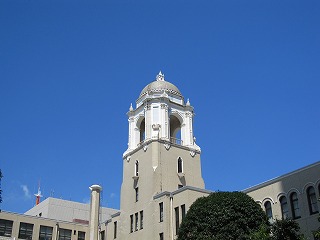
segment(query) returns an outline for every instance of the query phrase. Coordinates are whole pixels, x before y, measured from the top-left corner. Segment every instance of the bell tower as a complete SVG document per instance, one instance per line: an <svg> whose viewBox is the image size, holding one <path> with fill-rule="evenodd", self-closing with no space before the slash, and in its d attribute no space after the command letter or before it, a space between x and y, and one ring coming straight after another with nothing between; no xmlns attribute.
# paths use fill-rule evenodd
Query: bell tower
<svg viewBox="0 0 320 240"><path fill-rule="evenodd" d="M127 114L129 124L128 143L128 147L123 156L123 179L121 189L120 217L121 229L119 229L120 239L159 239L159 231L163 231L164 236L173 236L168 229L170 224L159 225L159 204L155 200L158 196L183 189L204 189L204 183L201 172L200 154L201 152L200 147L196 145L193 129L194 108L190 105L189 99L185 104L183 96L177 87L171 83L165 80L165 76L160 71L155 80L143 88L137 100L135 108L131 105ZM156 230L158 225L165 229ZM163 209L170 209L164 203ZM168 222L171 217L167 216Z"/></svg>
<svg viewBox="0 0 320 240"><path fill-rule="evenodd" d="M134 150L144 142L150 140L159 139L184 146L199 151L201 150L195 143L193 132L193 108L188 100L186 104L184 103L184 99L177 87L165 80L164 75L160 71L155 81L149 84L142 90L138 99L136 102L136 109L133 109L132 105L130 106L128 114L129 128L128 148L124 155Z"/></svg>

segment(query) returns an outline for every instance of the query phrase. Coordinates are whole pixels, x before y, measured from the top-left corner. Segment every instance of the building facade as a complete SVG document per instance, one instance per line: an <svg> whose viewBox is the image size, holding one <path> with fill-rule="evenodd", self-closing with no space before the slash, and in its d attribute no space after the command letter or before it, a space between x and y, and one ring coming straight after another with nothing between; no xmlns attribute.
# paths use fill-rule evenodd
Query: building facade
<svg viewBox="0 0 320 240"><path fill-rule="evenodd" d="M128 112L128 147L123 156L123 178L121 188L120 210L103 208L99 207L101 186L95 185L91 186L91 205L72 202L59 199L49 198L23 214L0 212L0 239L83 240L139 239L172 240L176 239L179 226L193 202L200 197L209 195L212 191L206 190L201 171L201 150L195 141L193 126L194 110L189 101L185 101L183 96L176 86L165 80L164 75L160 72L154 81L147 85L141 92L137 99L135 108L131 105ZM243 191L256 200L266 212L271 221L276 218L293 218L297 220L304 234L313 240L312 232L318 228L319 224L317 220L319 206L317 201L320 191L320 162L314 164L248 189Z"/></svg>
<svg viewBox="0 0 320 240"><path fill-rule="evenodd" d="M257 185L243 191L257 201L265 211L271 223L275 219L284 219L291 218L298 222L302 233L309 239L314 239L313 234L320 226L318 219L319 215L320 184L320 161L292 172Z"/></svg>
<svg viewBox="0 0 320 240"><path fill-rule="evenodd" d="M200 147L196 145L193 130L193 121L194 113L189 101L185 102L183 97L178 88L164 79L164 75L160 72L154 81L147 85L141 92L136 102L136 109L131 105L128 114L129 129L128 138L128 148L123 155L123 179L121 189L121 195L120 212L109 221L105 226L109 239L117 238L122 239L175 239L179 225L192 203L199 197L209 195L210 191L204 189L204 183L201 172Z"/></svg>

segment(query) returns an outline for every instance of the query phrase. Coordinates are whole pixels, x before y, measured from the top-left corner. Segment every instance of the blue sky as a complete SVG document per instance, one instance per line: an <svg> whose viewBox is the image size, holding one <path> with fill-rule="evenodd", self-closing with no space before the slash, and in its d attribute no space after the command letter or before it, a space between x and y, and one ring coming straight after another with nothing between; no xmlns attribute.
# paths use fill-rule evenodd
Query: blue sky
<svg viewBox="0 0 320 240"><path fill-rule="evenodd" d="M219 0L191 1L187 0L115 1L88 1L62 0L51 1L1 0L0 5L0 166L4 176L2 180L3 197L2 210L23 213L34 205L39 179L44 198L49 196L82 202L89 202L89 185L98 183L103 186L103 206L119 208L120 189L122 178L122 153L126 150L128 138L128 125L126 113L131 103L135 102L144 86L154 80L160 69L164 72L166 80L176 85L195 108L194 130L197 141L202 150L202 170L207 190L241 190L320 160L319 138L320 134L320 27L320 0L305 1Z"/></svg>

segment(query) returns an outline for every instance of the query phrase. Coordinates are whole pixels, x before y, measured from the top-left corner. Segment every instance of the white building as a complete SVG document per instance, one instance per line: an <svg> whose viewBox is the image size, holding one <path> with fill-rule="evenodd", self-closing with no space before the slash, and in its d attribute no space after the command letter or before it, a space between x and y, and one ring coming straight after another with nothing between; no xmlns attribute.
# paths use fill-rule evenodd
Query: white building
<svg viewBox="0 0 320 240"><path fill-rule="evenodd" d="M0 213L0 234L1 238L79 240L140 239L171 240L176 239L179 225L193 202L199 197L208 195L212 191L206 190L201 172L200 149L195 142L193 127L194 110L189 101L185 102L184 98L178 88L164 79L164 75L160 72L154 81L147 85L141 92L134 108L131 104L128 114L129 129L128 134L128 148L123 155L123 179L121 189L121 197L120 210L99 208L99 196L101 187L96 185L91 186L91 204L89 205L51 198L47 199L24 214L17 214L5 212ZM294 217L299 223L303 232L312 239L312 231L317 229L318 202L320 187L320 162L261 184L244 191L258 201L272 219L286 217Z"/></svg>

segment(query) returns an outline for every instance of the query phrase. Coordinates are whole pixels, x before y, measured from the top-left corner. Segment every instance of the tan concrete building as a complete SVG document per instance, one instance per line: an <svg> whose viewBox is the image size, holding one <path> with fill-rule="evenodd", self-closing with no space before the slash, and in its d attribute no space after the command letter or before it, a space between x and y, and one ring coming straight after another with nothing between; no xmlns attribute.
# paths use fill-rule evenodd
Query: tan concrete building
<svg viewBox="0 0 320 240"><path fill-rule="evenodd" d="M301 232L309 239L314 239L312 233L320 227L320 223L318 222L319 212L320 184L320 161L313 164L284 175L270 180L247 189L243 191L257 201L265 211L270 221L277 219L283 219L290 218L296 220L299 224L301 228Z"/></svg>
<svg viewBox="0 0 320 240"><path fill-rule="evenodd" d="M8 239L73 240L102 240L121 239L140 240L147 239L172 240L176 239L178 228L187 211L197 198L208 195L212 192L205 189L201 171L200 148L195 141L193 126L194 111L188 99L186 103L183 96L177 87L164 79L164 75L160 72L154 81L147 85L141 92L136 102L135 108L131 105L127 114L129 126L128 137L128 148L123 155L123 179L121 189L120 210L99 208L101 187L97 185L91 186L91 205L50 198L31 209L24 214L17 214L4 212L0 213L0 238ZM260 203L271 219L285 217L295 217L305 233L311 236L311 232L318 226L316 222L318 203L314 200L319 198L319 173L320 162L243 191ZM295 198L299 200L298 205Z"/></svg>
<svg viewBox="0 0 320 240"><path fill-rule="evenodd" d="M98 221L104 221L111 218L111 215L117 212L117 210L106 208L100 208L100 193L101 187L97 185L91 185L91 204L86 204L59 199L53 198L48 198L28 211L24 214L20 214L7 212L0 212L0 239L35 239L48 240L52 239L79 240L98 239L97 236L99 234Z"/></svg>
<svg viewBox="0 0 320 240"><path fill-rule="evenodd" d="M210 191L204 190L204 183L201 172L200 153L200 147L196 145L193 133L193 108L187 100L186 104L178 88L164 79L164 75L160 72L157 76L156 80L146 86L141 92L137 100L135 110L131 105L128 114L129 127L128 148L123 155L123 178L121 192L120 214L116 219L118 225L119 239L174 239L177 233L176 229L190 206L199 196L209 195Z"/></svg>

